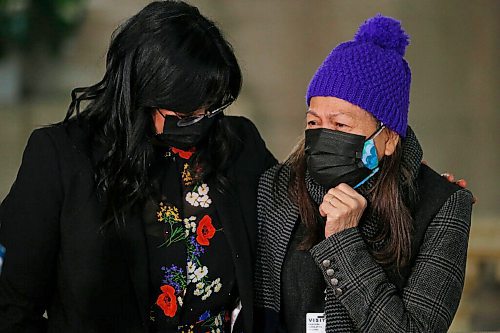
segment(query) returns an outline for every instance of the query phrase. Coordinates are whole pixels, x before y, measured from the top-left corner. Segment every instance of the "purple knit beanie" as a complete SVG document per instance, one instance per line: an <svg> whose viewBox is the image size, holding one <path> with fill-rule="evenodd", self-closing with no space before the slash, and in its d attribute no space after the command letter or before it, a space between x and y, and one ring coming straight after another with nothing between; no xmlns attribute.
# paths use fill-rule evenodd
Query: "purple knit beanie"
<svg viewBox="0 0 500 333"><path fill-rule="evenodd" d="M379 14L365 21L359 28L353 40L341 44L334 48L321 65L310 82L307 92L306 99L308 107L312 96L330 96L339 98L361 107L398 134L405 138L408 123L409 95L411 76L411 71L404 57L406 47L409 43L409 37L403 30L399 21Z"/></svg>

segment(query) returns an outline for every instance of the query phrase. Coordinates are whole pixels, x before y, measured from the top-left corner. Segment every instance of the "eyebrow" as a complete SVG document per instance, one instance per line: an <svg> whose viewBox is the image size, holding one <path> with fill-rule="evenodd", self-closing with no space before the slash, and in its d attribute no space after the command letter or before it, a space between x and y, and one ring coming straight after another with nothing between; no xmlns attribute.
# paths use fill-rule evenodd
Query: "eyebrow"
<svg viewBox="0 0 500 333"><path fill-rule="evenodd" d="M327 116L329 119L339 115L344 115L350 118L354 119L355 118L351 115L347 113L340 111L336 111L338 112L332 112L328 114L327 115ZM319 117L318 113L313 110L309 109L308 109L306 113L309 113L317 117Z"/></svg>

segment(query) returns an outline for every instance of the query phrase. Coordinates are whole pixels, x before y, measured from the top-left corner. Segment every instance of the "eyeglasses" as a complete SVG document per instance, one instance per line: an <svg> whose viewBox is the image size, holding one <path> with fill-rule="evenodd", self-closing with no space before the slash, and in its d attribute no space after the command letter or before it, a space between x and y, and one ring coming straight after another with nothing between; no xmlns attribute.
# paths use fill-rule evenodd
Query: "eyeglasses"
<svg viewBox="0 0 500 333"><path fill-rule="evenodd" d="M234 99L231 99L231 100L219 107L213 110L207 110L204 114L198 115L187 115L182 113L176 112L175 113L175 114L179 119L178 123L177 121L177 126L182 127L184 127L192 125L202 120L204 117L211 118L220 113L230 106L234 101Z"/></svg>

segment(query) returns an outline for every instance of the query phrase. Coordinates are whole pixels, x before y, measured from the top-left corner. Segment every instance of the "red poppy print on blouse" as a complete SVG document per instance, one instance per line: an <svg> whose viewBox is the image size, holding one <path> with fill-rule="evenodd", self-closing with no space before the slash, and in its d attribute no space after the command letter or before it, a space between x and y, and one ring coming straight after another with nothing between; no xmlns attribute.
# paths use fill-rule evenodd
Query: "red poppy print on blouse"
<svg viewBox="0 0 500 333"><path fill-rule="evenodd" d="M180 157L184 159L190 159L193 154L194 154L195 150L195 148L192 148L188 150L183 150L173 147L172 146L171 151L176 154Z"/></svg>
<svg viewBox="0 0 500 333"><path fill-rule="evenodd" d="M170 317L174 317L177 311L177 301L175 293L175 289L169 285L164 285L160 288L163 293L159 295L156 303L163 311L166 316Z"/></svg>
<svg viewBox="0 0 500 333"><path fill-rule="evenodd" d="M213 225L211 217L207 215L205 215L200 221L197 228L197 239L196 237L197 242L201 245L207 246L211 243L209 241L215 234L216 230Z"/></svg>

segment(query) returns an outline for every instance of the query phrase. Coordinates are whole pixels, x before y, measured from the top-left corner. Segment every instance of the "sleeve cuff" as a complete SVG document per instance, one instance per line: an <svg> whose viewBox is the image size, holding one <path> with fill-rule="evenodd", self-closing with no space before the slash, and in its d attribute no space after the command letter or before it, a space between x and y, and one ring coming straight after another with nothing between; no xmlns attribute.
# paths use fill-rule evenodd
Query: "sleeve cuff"
<svg viewBox="0 0 500 333"><path fill-rule="evenodd" d="M348 287L348 279L345 271L350 267L352 260L358 256L360 251L364 251L368 256L366 245L357 227L352 227L332 235L311 248L310 252L317 265L323 273L327 286L327 297L332 294L336 297L341 297Z"/></svg>

